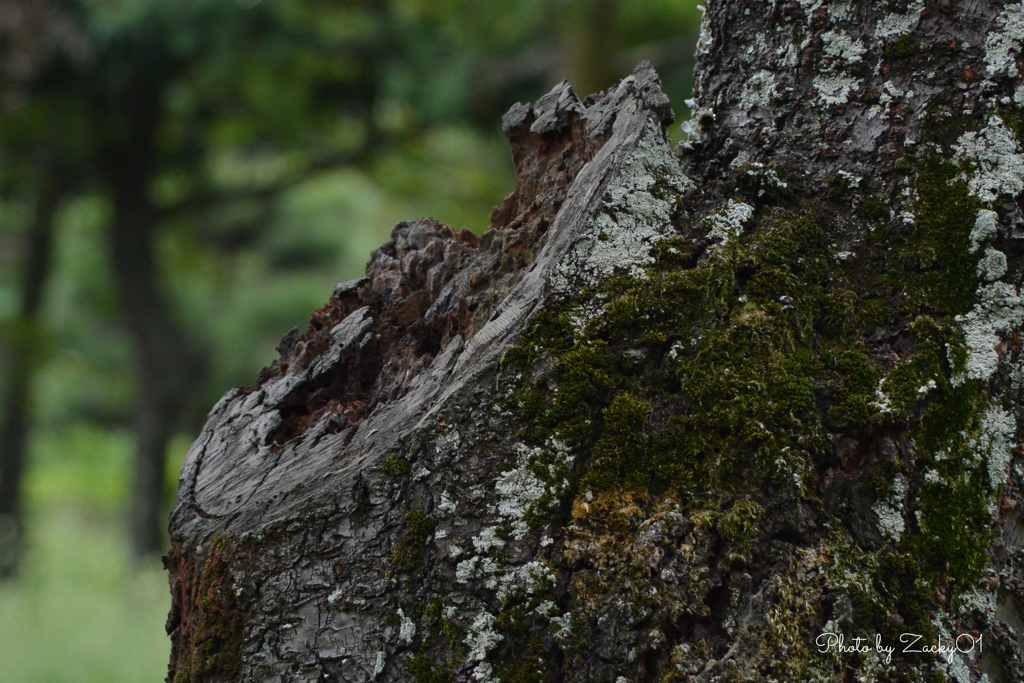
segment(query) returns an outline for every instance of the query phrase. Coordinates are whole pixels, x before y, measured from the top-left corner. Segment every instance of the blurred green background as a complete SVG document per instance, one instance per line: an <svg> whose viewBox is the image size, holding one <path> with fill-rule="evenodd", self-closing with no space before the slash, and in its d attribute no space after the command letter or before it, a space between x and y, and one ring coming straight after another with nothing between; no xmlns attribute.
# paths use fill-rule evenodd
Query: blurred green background
<svg viewBox="0 0 1024 683"><path fill-rule="evenodd" d="M164 528L182 461L209 408L229 387L252 383L258 370L272 361L280 338L326 301L337 281L361 276L370 251L387 241L393 223L426 215L482 233L491 207L513 189L514 177L499 118L516 101L533 101L565 77L582 96L611 85L643 58L655 64L681 121L692 86L693 50L700 15L694 0L334 0L0 0L0 682L156 681L164 678L170 645L163 627L170 600L158 558L167 543Z"/></svg>

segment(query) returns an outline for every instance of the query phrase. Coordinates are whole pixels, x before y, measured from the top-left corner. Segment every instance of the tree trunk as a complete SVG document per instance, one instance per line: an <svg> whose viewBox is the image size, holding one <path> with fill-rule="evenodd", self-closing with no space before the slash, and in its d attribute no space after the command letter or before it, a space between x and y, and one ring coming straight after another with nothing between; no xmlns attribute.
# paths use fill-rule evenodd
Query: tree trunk
<svg viewBox="0 0 1024 683"><path fill-rule="evenodd" d="M38 328L44 288L50 269L54 215L59 201L59 194L52 183L43 181L37 200L35 214L29 231L19 313L14 325L2 395L2 426L0 430L0 580L14 575L20 559L23 533L21 487L26 458L32 378L37 364L41 339Z"/></svg>
<svg viewBox="0 0 1024 683"><path fill-rule="evenodd" d="M673 116L651 68L644 64L614 89L580 103L564 83L533 105L515 105L503 119L518 175L518 190L494 211L482 240L429 220L398 224L360 281L344 282L252 387L232 391L218 403L185 462L171 524L172 654L169 680L508 681L1023 681L1019 511L1023 471L1017 437L1022 385L1021 214L1017 199L1024 186L1018 55L1024 44L1024 6L989 3L824 4L710 2L699 43L694 122L687 147L672 154L665 131Z"/></svg>
<svg viewBox="0 0 1024 683"><path fill-rule="evenodd" d="M553 75L552 81L568 78L579 92L592 92L604 87L623 74L616 69L619 46L618 40L616 0L584 0L565 4L560 10L560 20L563 24L561 31L561 57L556 68L563 70Z"/></svg>
<svg viewBox="0 0 1024 683"><path fill-rule="evenodd" d="M178 323L160 287L154 251L158 214L149 197L149 187L153 176L160 91L158 83L137 82L127 89L126 102L112 109L126 118L127 124L123 139L115 140L106 152L104 171L113 199L113 218L109 234L113 270L124 314L136 348L139 384L135 417L136 453L132 503L129 519L134 552L138 557L164 552L166 542L162 526L165 489L166 451L187 400L204 371L203 356Z"/></svg>

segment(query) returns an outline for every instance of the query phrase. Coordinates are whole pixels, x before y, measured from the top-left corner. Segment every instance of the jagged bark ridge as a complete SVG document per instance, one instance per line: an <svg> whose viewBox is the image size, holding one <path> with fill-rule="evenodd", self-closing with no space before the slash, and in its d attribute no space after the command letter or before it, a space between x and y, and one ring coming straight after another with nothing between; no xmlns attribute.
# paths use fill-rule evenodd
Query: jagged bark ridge
<svg viewBox="0 0 1024 683"><path fill-rule="evenodd" d="M235 575L223 598L246 604L237 608L253 615L277 603L276 618L247 625L246 647L263 649L241 654L248 675L259 678L308 668L314 678L322 665L371 674L384 664L394 606L385 589L396 570L390 559L405 536L410 506L396 498L394 477L381 470L406 472L403 455L447 432L445 419L474 406L486 411L500 359L518 335L519 328L545 295L548 280L623 161L637 144L644 122L653 120L664 147L667 104L650 67L586 109L564 84L534 107L515 107L504 120L521 185L493 214L495 225L481 240L429 220L395 226L392 242L373 254L366 279L340 284L327 307L315 313L305 336L288 335L280 348L283 357L261 375L259 385L229 393L211 412L210 421L187 458L173 520L172 589L177 604L209 558L214 539L246 539L222 547L217 557L233 556L232 568L251 561L251 575ZM317 600L309 601L305 586L282 577L301 564L315 585L332 588L322 598L350 608L333 622L324 650L310 659L299 642L320 640ZM207 636L176 607L168 626L174 635L172 679L184 670ZM416 471L414 482L429 509L439 506L442 492L427 494L429 483L448 477ZM488 467L482 461L468 467L464 490L487 480ZM323 537L299 539L293 532L308 525L334 530ZM332 584L344 575L355 592L344 597ZM439 568L438 581L450 582L454 567ZM452 444L438 458L461 461ZM482 435L489 427L481 412L474 420ZM283 625L297 620L306 626L292 634ZM304 560L312 541L318 561ZM486 459L498 463L499 447ZM466 525L467 535L480 525Z"/></svg>

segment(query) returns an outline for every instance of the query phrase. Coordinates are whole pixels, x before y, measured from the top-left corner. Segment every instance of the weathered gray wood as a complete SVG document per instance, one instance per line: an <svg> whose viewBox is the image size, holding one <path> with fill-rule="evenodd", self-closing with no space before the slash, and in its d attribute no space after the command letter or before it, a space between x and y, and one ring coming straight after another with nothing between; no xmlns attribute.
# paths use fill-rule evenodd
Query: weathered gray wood
<svg viewBox="0 0 1024 683"><path fill-rule="evenodd" d="M219 402L187 459L182 474L183 495L174 516L175 529L181 536L199 539L226 533L243 533L281 520L311 504L322 490L332 497L337 494L337 481L345 481L391 454L397 443L414 432L428 428L445 402L469 385L479 386L481 373L494 374L497 361L514 340L521 324L544 297L553 269L560 264L600 205L602 192L632 154L649 121L656 122L666 158L669 154L660 117L647 109L634 89L648 87L656 76L648 66L640 71L640 84L634 87L635 75L622 84L610 114L606 109L587 125L602 132L611 125L611 137L575 179L535 261L481 329L466 344L459 336L411 384L406 395L392 403L381 404L351 433L345 432L319 439L316 428L278 450L266 442L270 433L281 423L277 406L302 389L310 373L316 374L320 366L288 373L249 393L231 393ZM570 112L584 109L575 96L566 96L564 83L553 92L562 94L558 104ZM340 356L343 343L334 345L318 362ZM567 129L568 118L564 116L559 128L544 127L543 134ZM362 317L373 314L365 306L351 315ZM476 271L479 265L476 259L465 267L466 273ZM562 116L549 110L541 116ZM264 510L270 500L278 502Z"/></svg>

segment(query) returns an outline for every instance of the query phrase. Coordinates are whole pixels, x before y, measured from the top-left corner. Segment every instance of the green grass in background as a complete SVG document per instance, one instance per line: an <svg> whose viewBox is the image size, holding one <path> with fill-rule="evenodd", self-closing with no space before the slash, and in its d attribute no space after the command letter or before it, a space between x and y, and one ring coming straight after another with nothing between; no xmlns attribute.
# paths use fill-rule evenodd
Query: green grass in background
<svg viewBox="0 0 1024 683"><path fill-rule="evenodd" d="M164 626L170 602L166 576L159 564L132 568L121 523L115 515L85 511L78 506L34 508L29 518L29 551L19 580L0 585L0 683L156 683L165 679L170 648Z"/></svg>
<svg viewBox="0 0 1024 683"><path fill-rule="evenodd" d="M171 602L165 573L156 559L140 567L130 559L123 517L130 479L130 437L126 431L102 428L79 422L48 432L37 431L31 442L32 467L25 483L29 505L26 558L17 581L0 584L0 683L157 683L165 678L171 643L163 629ZM179 467L188 444L178 439L172 449L173 467Z"/></svg>

